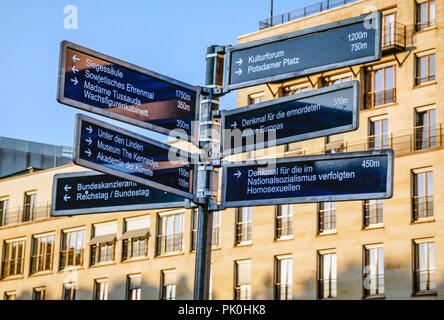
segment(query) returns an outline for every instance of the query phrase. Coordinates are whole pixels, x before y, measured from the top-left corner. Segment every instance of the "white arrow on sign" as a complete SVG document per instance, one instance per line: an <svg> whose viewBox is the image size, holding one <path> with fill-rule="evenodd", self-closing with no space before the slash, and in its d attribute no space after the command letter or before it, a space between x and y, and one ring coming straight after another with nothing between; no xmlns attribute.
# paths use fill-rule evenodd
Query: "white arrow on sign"
<svg viewBox="0 0 444 320"><path fill-rule="evenodd" d="M241 66L243 62L242 58L239 58L236 62L237 65L238 63L238 66Z"/></svg>
<svg viewBox="0 0 444 320"><path fill-rule="evenodd" d="M90 145L92 144L92 141L90 137L89 136L87 140L86 138L86 143L87 141L89 146Z"/></svg>
<svg viewBox="0 0 444 320"><path fill-rule="evenodd" d="M73 85L76 85L78 84L78 81L76 77L70 80L75 84Z"/></svg>
<svg viewBox="0 0 444 320"><path fill-rule="evenodd" d="M87 157L90 157L92 153L90 150L90 149L86 150L85 149L85 153L89 156Z"/></svg>
<svg viewBox="0 0 444 320"><path fill-rule="evenodd" d="M69 200L71 197L67 195L65 195L64 198L63 198L65 202Z"/></svg>
<svg viewBox="0 0 444 320"><path fill-rule="evenodd" d="M231 124L231 126L233 129L237 127L237 123L235 120L235 122Z"/></svg>
<svg viewBox="0 0 444 320"><path fill-rule="evenodd" d="M91 134L93 130L91 127L92 126L90 126L85 129Z"/></svg>
<svg viewBox="0 0 444 320"><path fill-rule="evenodd" d="M78 69L77 69L74 65L72 68L72 71L74 74L80 70Z"/></svg>
<svg viewBox="0 0 444 320"><path fill-rule="evenodd" d="M238 71L235 72L239 77L242 73L242 69L239 68Z"/></svg>
<svg viewBox="0 0 444 320"><path fill-rule="evenodd" d="M239 179L242 174L239 169L234 175L235 176Z"/></svg>
<svg viewBox="0 0 444 320"><path fill-rule="evenodd" d="M68 189L69 191L71 188L69 185L65 185L64 189L66 193L67 191L68 193Z"/></svg>
<svg viewBox="0 0 444 320"><path fill-rule="evenodd" d="M80 60L76 55L72 55L74 56L72 58L74 62L76 62Z"/></svg>

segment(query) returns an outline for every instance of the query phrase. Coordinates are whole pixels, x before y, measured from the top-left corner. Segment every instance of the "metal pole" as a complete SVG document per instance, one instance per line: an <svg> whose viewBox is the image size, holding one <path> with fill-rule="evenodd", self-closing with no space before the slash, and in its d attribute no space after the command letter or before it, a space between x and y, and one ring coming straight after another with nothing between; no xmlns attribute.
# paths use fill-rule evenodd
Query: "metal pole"
<svg viewBox="0 0 444 320"><path fill-rule="evenodd" d="M213 90L215 87L215 75L217 60L216 46L211 46L207 48L206 67L206 92L208 95L202 97L200 111L200 121L199 146L201 149L201 155L198 165L197 187L198 207L198 219L195 269L194 296L194 300L208 300L209 296L211 256L213 216L213 212L209 210L209 203L211 200L214 174L214 170L211 165L214 154L213 142L219 138L214 139L213 134L213 120L212 111L218 110L218 98L214 97ZM215 145L219 148L219 143Z"/></svg>
<svg viewBox="0 0 444 320"><path fill-rule="evenodd" d="M271 0L270 9L270 27L274 26L273 25L273 0Z"/></svg>

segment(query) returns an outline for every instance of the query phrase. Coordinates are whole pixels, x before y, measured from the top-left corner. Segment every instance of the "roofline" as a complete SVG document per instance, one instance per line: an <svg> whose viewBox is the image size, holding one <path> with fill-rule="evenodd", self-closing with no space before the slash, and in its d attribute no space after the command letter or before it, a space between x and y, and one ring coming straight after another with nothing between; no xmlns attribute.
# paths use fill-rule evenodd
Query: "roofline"
<svg viewBox="0 0 444 320"><path fill-rule="evenodd" d="M237 37L239 44L241 39L248 37L266 32L273 30L278 30L279 28L283 28L291 24L299 23L299 22L308 20L314 17L317 17L321 15L327 15L342 9L350 7L354 5L360 5L364 2L369 1L367 0L359 0L355 2L354 2L335 8L325 11L314 14L306 17L295 20L293 20L277 25L264 29L255 31L247 34L242 35Z"/></svg>

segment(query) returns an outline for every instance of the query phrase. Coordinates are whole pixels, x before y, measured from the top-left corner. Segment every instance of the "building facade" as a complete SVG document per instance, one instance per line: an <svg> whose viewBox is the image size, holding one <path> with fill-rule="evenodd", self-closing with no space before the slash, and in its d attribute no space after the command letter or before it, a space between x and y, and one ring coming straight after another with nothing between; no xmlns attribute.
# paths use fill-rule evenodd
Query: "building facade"
<svg viewBox="0 0 444 320"><path fill-rule="evenodd" d="M444 9L443 2L430 0L361 0L239 37L240 44L354 17L377 9L383 13L382 47L383 55L380 61L271 84L238 90L238 107L350 80L360 80L360 125L357 131L277 147L266 152L280 157L391 148L395 151L394 191L392 199L237 208L215 213L213 227L213 247L211 277L211 299L441 299L444 295L444 262L439 253L444 249L444 198L440 187L444 184L443 139L442 129L444 101L438 94L444 89L441 78L442 54L444 21L440 16ZM193 210L177 209L105 213L51 219L49 215L53 175L57 173L81 171L86 169L70 164L60 167L0 180L0 239L1 265L0 298L9 299L191 299L193 295L196 222ZM258 156L251 152L248 157Z"/></svg>

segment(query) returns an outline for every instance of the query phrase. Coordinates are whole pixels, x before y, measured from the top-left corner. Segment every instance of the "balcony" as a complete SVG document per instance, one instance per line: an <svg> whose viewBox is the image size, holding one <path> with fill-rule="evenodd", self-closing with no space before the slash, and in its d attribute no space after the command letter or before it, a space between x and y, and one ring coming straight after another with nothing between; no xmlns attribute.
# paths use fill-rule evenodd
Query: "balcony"
<svg viewBox="0 0 444 320"><path fill-rule="evenodd" d="M394 53L402 51L406 48L406 25L396 22L388 25L384 25L382 32L382 54L389 54Z"/></svg>
<svg viewBox="0 0 444 320"><path fill-rule="evenodd" d="M157 238L157 255L160 255L168 253L174 253L182 251L183 241L183 233L178 233L176 234L162 235L158 235Z"/></svg>
<svg viewBox="0 0 444 320"><path fill-rule="evenodd" d="M20 207L7 208L0 216L0 227L10 226L33 221L48 219L50 218L51 206L50 202L45 202L43 203L39 203L35 206L31 207L27 205Z"/></svg>
<svg viewBox="0 0 444 320"><path fill-rule="evenodd" d="M270 27L306 17L332 9L343 6L347 4L355 2L360 0L327 0L299 9L295 10L282 14L278 15L259 21L259 31Z"/></svg>
<svg viewBox="0 0 444 320"><path fill-rule="evenodd" d="M370 109L376 106L392 103L396 102L396 88L392 88L390 89L374 92L369 92L365 93L365 100L364 109Z"/></svg>
<svg viewBox="0 0 444 320"><path fill-rule="evenodd" d="M390 148L395 150L395 156L399 156L411 154L417 152L429 151L443 149L444 138L443 134L442 123L438 123L428 129L422 126L415 127L411 129L407 129L386 133L384 141L386 141L384 148ZM349 152L371 150L376 149L376 146L371 142L375 140L375 137L369 136L354 140L343 140L340 146L341 152ZM284 155L290 157L296 153L300 156L305 155L324 154L329 152L328 145L325 145L312 148L303 148L293 151L288 152Z"/></svg>

